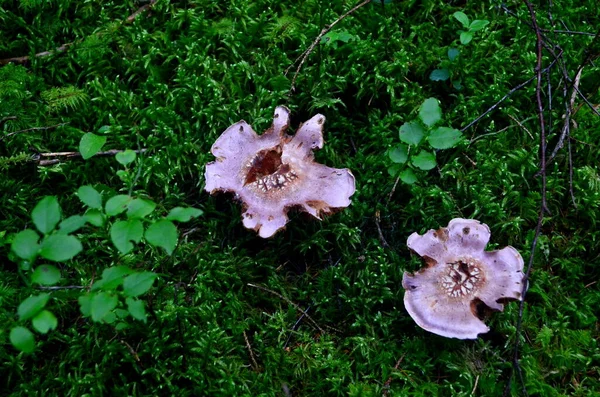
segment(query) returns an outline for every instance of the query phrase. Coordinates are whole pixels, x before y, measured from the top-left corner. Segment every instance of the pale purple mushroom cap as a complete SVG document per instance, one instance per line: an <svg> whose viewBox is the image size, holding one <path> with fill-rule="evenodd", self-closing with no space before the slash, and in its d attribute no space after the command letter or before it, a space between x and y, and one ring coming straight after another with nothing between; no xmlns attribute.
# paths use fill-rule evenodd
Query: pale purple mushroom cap
<svg viewBox="0 0 600 397"><path fill-rule="evenodd" d="M317 218L336 209L347 207L351 203L350 198L355 191L355 178L348 169L335 169L314 162L313 150L322 148L324 142L322 133L325 116L318 114L302 124L294 136L287 135L286 131L289 125L289 111L286 107L280 106L275 109L273 125L261 135L257 135L249 124L242 120L226 129L213 145L211 151L217 160L206 165L206 182L205 190L212 194L218 191L234 192L244 205L243 222L245 227L258 231L261 237L268 238L284 227L288 220L287 211L292 207L296 206Z"/></svg>
<svg viewBox="0 0 600 397"><path fill-rule="evenodd" d="M489 328L477 317L477 305L483 304L494 311L502 311L505 300L520 300L523 287L523 259L517 250L510 246L494 251L484 251L491 235L488 226L476 220L456 218L450 221L447 227L429 231L423 235L414 233L408 237L407 245L424 259L427 266L414 274L404 273L402 284L405 290L404 302L406 309L415 322L423 329L442 336L463 339L475 339L479 334L488 332Z"/></svg>

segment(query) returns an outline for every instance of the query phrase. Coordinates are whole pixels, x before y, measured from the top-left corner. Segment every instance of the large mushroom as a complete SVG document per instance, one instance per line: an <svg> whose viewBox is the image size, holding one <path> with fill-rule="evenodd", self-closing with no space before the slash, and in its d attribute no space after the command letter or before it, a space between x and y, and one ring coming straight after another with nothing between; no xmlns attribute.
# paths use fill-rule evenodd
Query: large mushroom
<svg viewBox="0 0 600 397"><path fill-rule="evenodd" d="M464 339L475 339L480 334L488 332L489 328L481 321L482 313L503 310L503 303L509 300L520 300L523 287L523 259L517 250L510 246L494 251L484 251L491 235L488 226L476 220L456 218L450 221L447 227L429 231L423 235L414 233L408 237L407 246L423 258L427 266L414 274L404 273L402 284L405 290L404 302L406 309L415 322L422 328L430 332L446 337Z"/></svg>
<svg viewBox="0 0 600 397"><path fill-rule="evenodd" d="M314 162L313 150L322 148L323 142L322 132L325 116L318 114L302 124L294 136L286 134L289 123L289 111L286 107L280 106L275 109L273 125L261 135L257 135L249 124L242 120L228 127L212 146L211 151L217 160L206 165L206 183L205 190L212 194L218 191L233 192L243 203L245 210L242 216L244 226L257 231L261 237L268 238L284 227L288 220L287 211L292 207L297 207L320 219L322 215L347 206L351 203L350 198L355 191L355 178L348 169L336 169Z"/></svg>

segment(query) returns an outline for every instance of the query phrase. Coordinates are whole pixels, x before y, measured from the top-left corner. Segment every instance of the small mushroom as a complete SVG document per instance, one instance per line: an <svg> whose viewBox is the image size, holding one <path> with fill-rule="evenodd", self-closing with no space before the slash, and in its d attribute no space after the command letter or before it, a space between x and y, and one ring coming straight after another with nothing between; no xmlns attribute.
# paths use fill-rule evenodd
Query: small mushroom
<svg viewBox="0 0 600 397"><path fill-rule="evenodd" d="M423 235L414 233L408 237L407 246L423 258L427 266L414 274L404 273L402 284L405 290L404 303L406 309L415 322L422 328L430 332L446 337L464 339L476 339L479 334L488 332L489 328L481 321L482 313L503 310L503 303L509 300L521 300L521 293L523 289L523 259L517 250L510 246L494 251L484 251L491 235L488 226L476 220L456 218L450 221L447 227L429 231Z"/></svg>
<svg viewBox="0 0 600 397"><path fill-rule="evenodd" d="M318 114L302 124L294 136L286 134L289 123L289 111L286 107L280 106L275 109L273 125L261 135L257 135L249 124L242 120L228 127L212 146L211 151L217 160L207 164L205 176L206 182L205 190L212 194L219 191L235 193L236 197L243 202L245 210L242 216L244 226L257 231L261 237L268 238L284 227L288 221L287 212L292 207L298 207L318 219L336 209L347 207L351 203L350 198L355 191L355 178L348 169L336 169L314 162L313 150L322 148L324 143L322 133L325 116Z"/></svg>

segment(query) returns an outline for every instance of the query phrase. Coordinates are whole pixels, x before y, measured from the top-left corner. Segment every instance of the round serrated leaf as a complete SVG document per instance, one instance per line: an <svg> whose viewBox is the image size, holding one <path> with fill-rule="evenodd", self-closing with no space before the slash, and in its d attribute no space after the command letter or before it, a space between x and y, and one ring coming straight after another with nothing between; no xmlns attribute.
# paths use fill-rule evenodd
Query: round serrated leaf
<svg viewBox="0 0 600 397"><path fill-rule="evenodd" d="M90 309L91 315L93 321L98 322L105 320L105 319L118 304L118 297L104 292L100 292L93 295L91 299L90 305Z"/></svg>
<svg viewBox="0 0 600 397"><path fill-rule="evenodd" d="M129 314L136 319L141 321L146 322L147 320L144 302L140 300L130 297L126 298L126 303L128 307Z"/></svg>
<svg viewBox="0 0 600 397"><path fill-rule="evenodd" d="M416 175L412 169L408 168L407 168L399 174L399 177L404 183L409 184L414 184L418 179Z"/></svg>
<svg viewBox="0 0 600 397"><path fill-rule="evenodd" d="M445 68L441 68L443 69L436 69L432 71L429 77L431 81L447 81L450 76L449 70Z"/></svg>
<svg viewBox="0 0 600 397"><path fill-rule="evenodd" d="M62 221L59 225L59 233L64 234L69 234L74 232L78 230L86 224L86 218L80 215L74 215Z"/></svg>
<svg viewBox="0 0 600 397"><path fill-rule="evenodd" d="M467 27L472 31L478 31L486 27L489 23L489 21L487 20L475 20Z"/></svg>
<svg viewBox="0 0 600 397"><path fill-rule="evenodd" d="M389 158L395 163L402 164L403 164L407 161L408 157L408 147L405 145L401 144L391 149L388 153Z"/></svg>
<svg viewBox="0 0 600 397"><path fill-rule="evenodd" d="M151 213L155 209L156 205L153 201L146 199L137 198L130 201L128 205L127 217L131 219L136 218L143 218Z"/></svg>
<svg viewBox="0 0 600 397"><path fill-rule="evenodd" d="M175 226L171 221L164 219L156 222L148 227L145 234L145 238L147 242L154 246L164 248L166 252L170 255L172 254L177 244L178 238L177 228Z"/></svg>
<svg viewBox="0 0 600 397"><path fill-rule="evenodd" d="M428 170L433 169L436 165L436 159L434 154L428 151L422 150L421 152L412 158L412 164L416 167L422 170Z"/></svg>
<svg viewBox="0 0 600 397"><path fill-rule="evenodd" d="M157 276L154 272L144 272L134 273L126 277L123 283L123 290L125 295L131 297L136 297L145 293L151 288L153 283Z"/></svg>
<svg viewBox="0 0 600 397"><path fill-rule="evenodd" d="M49 236L42 241L40 251L40 256L53 261L58 262L66 261L72 258L80 252L82 251L82 244L76 237L68 235L56 234Z"/></svg>
<svg viewBox="0 0 600 397"><path fill-rule="evenodd" d="M450 61L453 61L459 56L460 52L458 49L454 48L449 48L447 54Z"/></svg>
<svg viewBox="0 0 600 397"><path fill-rule="evenodd" d="M131 219L126 221L119 221L113 224L110 231L111 240L115 246L121 253L126 254L134 248L132 242L139 243L143 235L143 226L140 220L136 219Z"/></svg>
<svg viewBox="0 0 600 397"><path fill-rule="evenodd" d="M418 145L424 136L425 135L425 131L422 125L416 121L404 123L400 128L399 135L400 140L405 143L413 145Z"/></svg>
<svg viewBox="0 0 600 397"><path fill-rule="evenodd" d="M403 166L399 164L395 164L387 168L387 170L389 175L394 178L398 177L398 175Z"/></svg>
<svg viewBox="0 0 600 397"><path fill-rule="evenodd" d="M190 221L193 218L195 218L203 214L202 210L191 207L174 207L169 213L166 218L171 221L186 222Z"/></svg>
<svg viewBox="0 0 600 397"><path fill-rule="evenodd" d="M129 202L133 199L127 195L117 195L110 198L106 203L105 207L105 211L108 216L113 216L121 213L127 210Z"/></svg>
<svg viewBox="0 0 600 397"><path fill-rule="evenodd" d="M101 151L100 150L106 142L107 138L106 136L101 136L91 133L86 133L81 138L79 146L79 150L83 159L86 160L90 158L98 152Z"/></svg>
<svg viewBox="0 0 600 397"><path fill-rule="evenodd" d="M461 44L465 45L469 43L473 38L473 34L470 32L461 32L460 35L460 40Z"/></svg>
<svg viewBox="0 0 600 397"><path fill-rule="evenodd" d="M47 303L50 297L48 293L42 293L42 294L31 296L22 301L18 307L17 312L20 321L24 321L29 319L33 317L39 313L43 309Z"/></svg>
<svg viewBox="0 0 600 397"><path fill-rule="evenodd" d="M47 310L43 310L35 316L32 320L32 324L35 330L45 335L49 330L56 328L58 323L57 319L53 313Z"/></svg>
<svg viewBox="0 0 600 397"><path fill-rule="evenodd" d="M423 103L420 108L419 112L419 116L421 120L426 126L430 127L437 123L441 118L442 114L438 99L432 98L427 98Z"/></svg>
<svg viewBox="0 0 600 397"><path fill-rule="evenodd" d="M115 156L116 160L121 164L126 166L136 160L136 152L128 149L122 152L117 153Z"/></svg>
<svg viewBox="0 0 600 397"><path fill-rule="evenodd" d="M77 194L80 200L87 206L91 208L98 209L102 209L102 197L100 193L95 189L92 186L84 185L78 189Z"/></svg>
<svg viewBox="0 0 600 397"><path fill-rule="evenodd" d="M35 342L33 333L28 329L22 326L18 326L11 329L9 338L13 346L19 350L26 353L30 353L34 351L35 347Z"/></svg>
<svg viewBox="0 0 600 397"><path fill-rule="evenodd" d="M105 217L103 213L99 210L97 209L88 209L84 215L84 217L88 223L89 223L94 226L100 227L104 225Z"/></svg>
<svg viewBox="0 0 600 397"><path fill-rule="evenodd" d="M460 11L458 11L453 14L454 18L458 20L465 28L468 28L469 26L469 20L468 16L464 13Z"/></svg>
<svg viewBox="0 0 600 397"><path fill-rule="evenodd" d="M15 236L11 245L11 250L18 256L23 259L32 260L37 254L39 250L39 235L34 231L30 229L27 229L20 232Z"/></svg>
<svg viewBox="0 0 600 397"><path fill-rule="evenodd" d="M50 265L41 265L36 268L32 274L31 277L32 282L42 285L54 285L60 280L61 276L60 270L54 266Z"/></svg>
<svg viewBox="0 0 600 397"><path fill-rule="evenodd" d="M447 149L456 146L462 136L462 134L459 130L447 127L439 127L432 130L429 136L428 140L431 146L436 149Z"/></svg>
<svg viewBox="0 0 600 397"><path fill-rule="evenodd" d="M101 289L104 290L113 290L123 283L124 277L130 274L134 271L125 266L112 266L114 267L107 268L103 270L101 279L97 280L92 286L91 290L93 291Z"/></svg>
<svg viewBox="0 0 600 397"><path fill-rule="evenodd" d="M55 196L46 196L38 203L32 211L32 221L41 233L46 234L52 231L56 226L60 220L61 216L61 209Z"/></svg>

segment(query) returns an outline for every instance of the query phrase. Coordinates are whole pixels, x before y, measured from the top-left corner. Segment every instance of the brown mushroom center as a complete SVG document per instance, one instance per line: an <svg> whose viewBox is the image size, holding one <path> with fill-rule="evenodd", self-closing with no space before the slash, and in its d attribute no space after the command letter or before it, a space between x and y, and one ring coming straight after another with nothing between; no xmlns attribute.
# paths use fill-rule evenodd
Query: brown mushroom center
<svg viewBox="0 0 600 397"><path fill-rule="evenodd" d="M472 295L483 283L485 279L482 271L478 262L471 258L466 259L462 259L452 263L447 264L447 272L441 279L441 285L447 294L452 297L460 297Z"/></svg>
<svg viewBox="0 0 600 397"><path fill-rule="evenodd" d="M248 163L247 168L248 170L245 178L244 185L248 185L264 193L268 192L274 189L282 189L297 178L297 174L292 170L289 164L283 164L281 159L282 155L281 146L263 150L257 153L255 157Z"/></svg>

